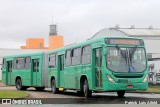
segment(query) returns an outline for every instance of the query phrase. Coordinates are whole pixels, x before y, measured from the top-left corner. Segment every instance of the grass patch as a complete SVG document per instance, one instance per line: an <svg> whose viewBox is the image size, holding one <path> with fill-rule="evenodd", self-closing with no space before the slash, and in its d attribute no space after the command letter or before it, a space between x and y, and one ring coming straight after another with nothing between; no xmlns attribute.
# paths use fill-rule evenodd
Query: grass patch
<svg viewBox="0 0 160 107"><path fill-rule="evenodd" d="M148 88L148 90L144 91L137 91L140 92L148 92L152 93L157 92L155 93L160 93L160 88Z"/></svg>
<svg viewBox="0 0 160 107"><path fill-rule="evenodd" d="M149 86L149 88L159 88L160 90L160 86Z"/></svg>
<svg viewBox="0 0 160 107"><path fill-rule="evenodd" d="M160 93L160 88L150 87L149 86L148 90L144 91L143 90L131 91L129 92L141 92L154 93Z"/></svg>
<svg viewBox="0 0 160 107"><path fill-rule="evenodd" d="M0 93L0 98L24 98L28 97L28 93L24 91L8 90L1 90Z"/></svg>

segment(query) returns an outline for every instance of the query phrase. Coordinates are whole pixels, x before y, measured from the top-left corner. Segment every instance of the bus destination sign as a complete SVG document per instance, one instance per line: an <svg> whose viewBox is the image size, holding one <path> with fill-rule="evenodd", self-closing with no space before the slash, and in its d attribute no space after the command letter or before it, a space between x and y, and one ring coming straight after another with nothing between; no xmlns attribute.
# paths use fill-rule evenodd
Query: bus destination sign
<svg viewBox="0 0 160 107"><path fill-rule="evenodd" d="M143 45L143 41L136 39L118 39L112 38L114 39L106 39L107 44L114 44L117 45L115 44L124 45Z"/></svg>

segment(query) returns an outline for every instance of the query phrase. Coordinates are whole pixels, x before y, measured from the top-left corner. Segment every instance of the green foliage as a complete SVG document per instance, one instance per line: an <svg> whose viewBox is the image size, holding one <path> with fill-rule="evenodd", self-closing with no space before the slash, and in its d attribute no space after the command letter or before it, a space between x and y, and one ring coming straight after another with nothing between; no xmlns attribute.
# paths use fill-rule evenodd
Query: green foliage
<svg viewBox="0 0 160 107"><path fill-rule="evenodd" d="M134 91L134 92L160 93L160 87L158 87L156 88L156 87L149 87L148 90L145 91L142 91L142 90L137 90L137 91ZM132 92L133 92L133 91Z"/></svg>
<svg viewBox="0 0 160 107"><path fill-rule="evenodd" d="M0 98L23 98L28 97L28 93L24 91L8 90L1 90L0 93Z"/></svg>

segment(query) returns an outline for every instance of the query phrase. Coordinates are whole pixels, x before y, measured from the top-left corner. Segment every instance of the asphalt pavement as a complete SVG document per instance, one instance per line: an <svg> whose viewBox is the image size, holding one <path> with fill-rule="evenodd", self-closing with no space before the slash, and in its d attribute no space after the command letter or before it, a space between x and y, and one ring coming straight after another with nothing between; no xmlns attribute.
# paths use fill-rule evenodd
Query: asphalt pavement
<svg viewBox="0 0 160 107"><path fill-rule="evenodd" d="M126 93L124 98L118 98L116 92L112 92L98 93L94 93L93 92L92 97L88 98L87 99L78 95L77 94L75 91L66 91L58 94L54 94L49 90L51 89L47 88L43 91L37 91L33 88L29 88L27 91L29 94L30 98L34 99L35 98L42 99L43 103L46 104L80 104L133 104L137 103L139 104L146 103L150 104L151 103L160 103L160 94L148 93ZM16 88L14 87L0 87L0 90L16 90Z"/></svg>

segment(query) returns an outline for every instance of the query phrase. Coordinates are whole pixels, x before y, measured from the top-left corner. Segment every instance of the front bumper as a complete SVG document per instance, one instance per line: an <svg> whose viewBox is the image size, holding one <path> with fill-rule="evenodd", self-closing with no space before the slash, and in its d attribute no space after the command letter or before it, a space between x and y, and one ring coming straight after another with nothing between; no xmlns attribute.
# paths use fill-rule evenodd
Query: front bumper
<svg viewBox="0 0 160 107"><path fill-rule="evenodd" d="M128 91L126 90L147 90L148 88L148 82L133 83L128 84L118 83L113 83L108 81L104 81L103 87L103 91L113 91L124 90ZM129 85L133 85L133 88L125 88Z"/></svg>

